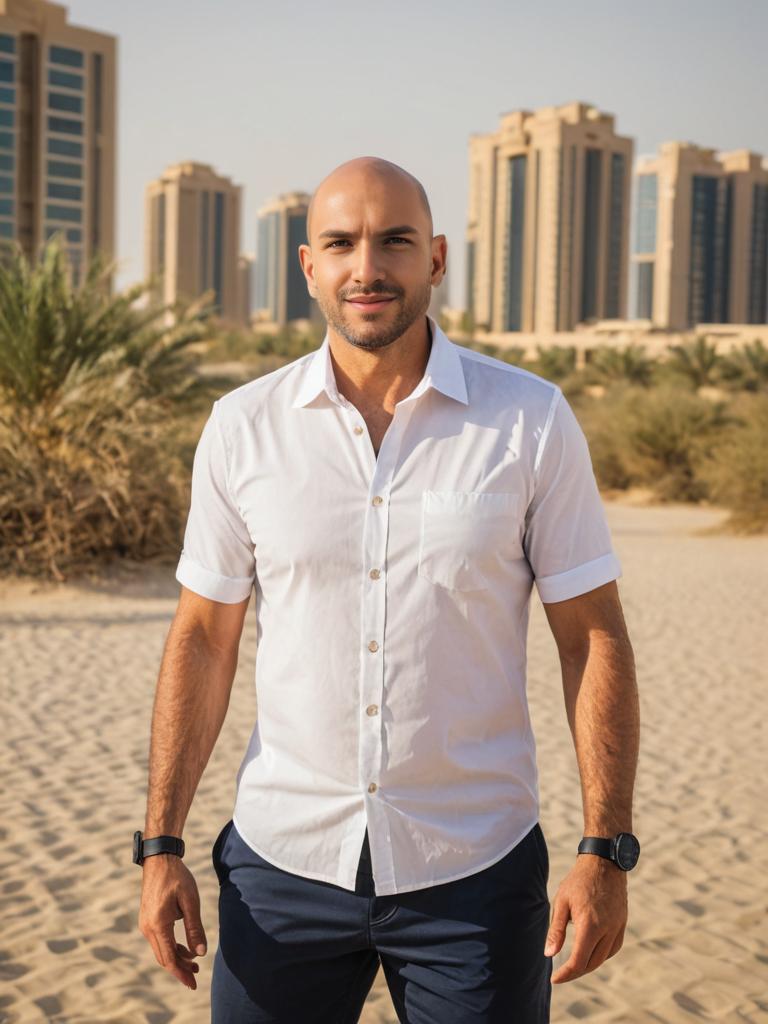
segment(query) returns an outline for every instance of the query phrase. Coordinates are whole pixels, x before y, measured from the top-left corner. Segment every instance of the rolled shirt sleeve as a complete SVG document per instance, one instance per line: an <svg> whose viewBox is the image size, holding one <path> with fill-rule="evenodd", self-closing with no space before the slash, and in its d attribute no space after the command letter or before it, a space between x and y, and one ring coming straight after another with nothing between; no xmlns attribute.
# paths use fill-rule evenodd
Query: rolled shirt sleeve
<svg viewBox="0 0 768 1024"><path fill-rule="evenodd" d="M604 510L595 479L586 438L568 402L558 388L553 398L539 444L534 469L534 494L527 513L524 547L542 603L552 603L570 599L620 577L621 566L614 552Z"/></svg>
<svg viewBox="0 0 768 1024"><path fill-rule="evenodd" d="M176 571L176 579L184 586L206 598L223 603L237 603L247 598L253 586L255 575L254 547L245 522L230 491L228 483L228 453L219 417L218 402L215 402L198 442L193 463L190 507L186 525L182 551Z"/></svg>

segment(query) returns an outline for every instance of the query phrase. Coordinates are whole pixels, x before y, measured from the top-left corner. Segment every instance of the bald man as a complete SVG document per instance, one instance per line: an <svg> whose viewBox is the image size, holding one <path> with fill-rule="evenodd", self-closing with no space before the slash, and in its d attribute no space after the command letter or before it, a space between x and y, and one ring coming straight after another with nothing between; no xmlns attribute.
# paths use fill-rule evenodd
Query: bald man
<svg viewBox="0 0 768 1024"><path fill-rule="evenodd" d="M327 321L327 332L320 349L215 401L195 452L191 503L177 575L182 590L161 665L154 710L145 833L136 832L134 860L144 865L140 926L164 969L192 989L206 943L194 878L182 863L181 829L226 713L247 606L255 593L258 716L238 772L234 809L210 851L219 883L219 941L212 973L213 1024L354 1024L381 965L399 1020L416 1024L538 1024L549 1020L551 983L567 982L594 970L621 947L627 916L626 874L640 851L630 825L639 723L633 661L615 581L620 576L582 433L560 389L539 377L451 343L427 312L432 289L446 273L446 236L434 234L427 193L412 175L388 161L367 156L340 165L317 186L307 215L307 241L296 252L309 289ZM535 747L526 700L526 637L530 594L536 584L560 653L566 709L576 748L584 807L584 832L573 867L559 886L550 920L548 849L539 820ZM570 920L575 928L571 956L551 973ZM183 917L187 945L175 941L173 924Z"/></svg>

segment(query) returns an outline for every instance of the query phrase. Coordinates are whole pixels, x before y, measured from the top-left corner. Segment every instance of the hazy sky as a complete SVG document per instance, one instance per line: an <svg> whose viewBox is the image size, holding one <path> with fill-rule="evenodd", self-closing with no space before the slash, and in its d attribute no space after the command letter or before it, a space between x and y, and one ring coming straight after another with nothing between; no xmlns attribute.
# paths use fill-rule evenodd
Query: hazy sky
<svg viewBox="0 0 768 1024"><path fill-rule="evenodd" d="M517 0L390 0L386 3L219 0L205 4L196 0L69 0L70 22L118 35L118 286L143 278L143 187L169 164L189 159L207 163L245 188L240 248L254 251L256 210L266 199L293 188L309 191L338 163L358 155L379 155L404 166L422 180L432 203L436 231L448 236L452 304L464 303L464 231L467 197L467 145L469 133L495 130L501 112L581 100L615 115L617 132L635 139L635 155L653 153L663 140L679 139L718 149L748 148L768 156L768 3L764 0L640 0L633 2Z"/></svg>

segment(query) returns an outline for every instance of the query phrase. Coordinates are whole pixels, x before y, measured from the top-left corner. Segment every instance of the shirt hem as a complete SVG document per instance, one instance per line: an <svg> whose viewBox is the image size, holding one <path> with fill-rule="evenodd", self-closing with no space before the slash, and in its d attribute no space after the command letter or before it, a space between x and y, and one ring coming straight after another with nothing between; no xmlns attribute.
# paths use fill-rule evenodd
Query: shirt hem
<svg viewBox="0 0 768 1024"><path fill-rule="evenodd" d="M482 864L444 878L435 879L425 883L419 882L407 885L386 884L376 889L374 877L375 896L397 895L448 883L462 879L478 873L492 866L503 858L522 842L539 821L538 813L533 820L513 842ZM309 879L322 881L335 885L348 891L354 891L355 886L349 887L327 875L291 868L279 862L259 848L245 836L234 813L231 818L239 836L248 847L272 865L288 873Z"/></svg>

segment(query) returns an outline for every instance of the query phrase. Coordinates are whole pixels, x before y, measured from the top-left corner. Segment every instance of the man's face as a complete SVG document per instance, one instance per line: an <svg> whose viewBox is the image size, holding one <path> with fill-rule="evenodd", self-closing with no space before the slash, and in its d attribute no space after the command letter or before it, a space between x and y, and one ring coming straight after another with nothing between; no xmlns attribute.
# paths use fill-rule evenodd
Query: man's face
<svg viewBox="0 0 768 1024"><path fill-rule="evenodd" d="M330 327L350 343L362 349L375 350L391 344L426 313L431 297L432 278L439 283L445 259L445 236L432 238L430 220L415 188L401 181L371 176L355 176L332 183L317 194L312 210L310 246L300 246L300 257L308 285Z"/></svg>

